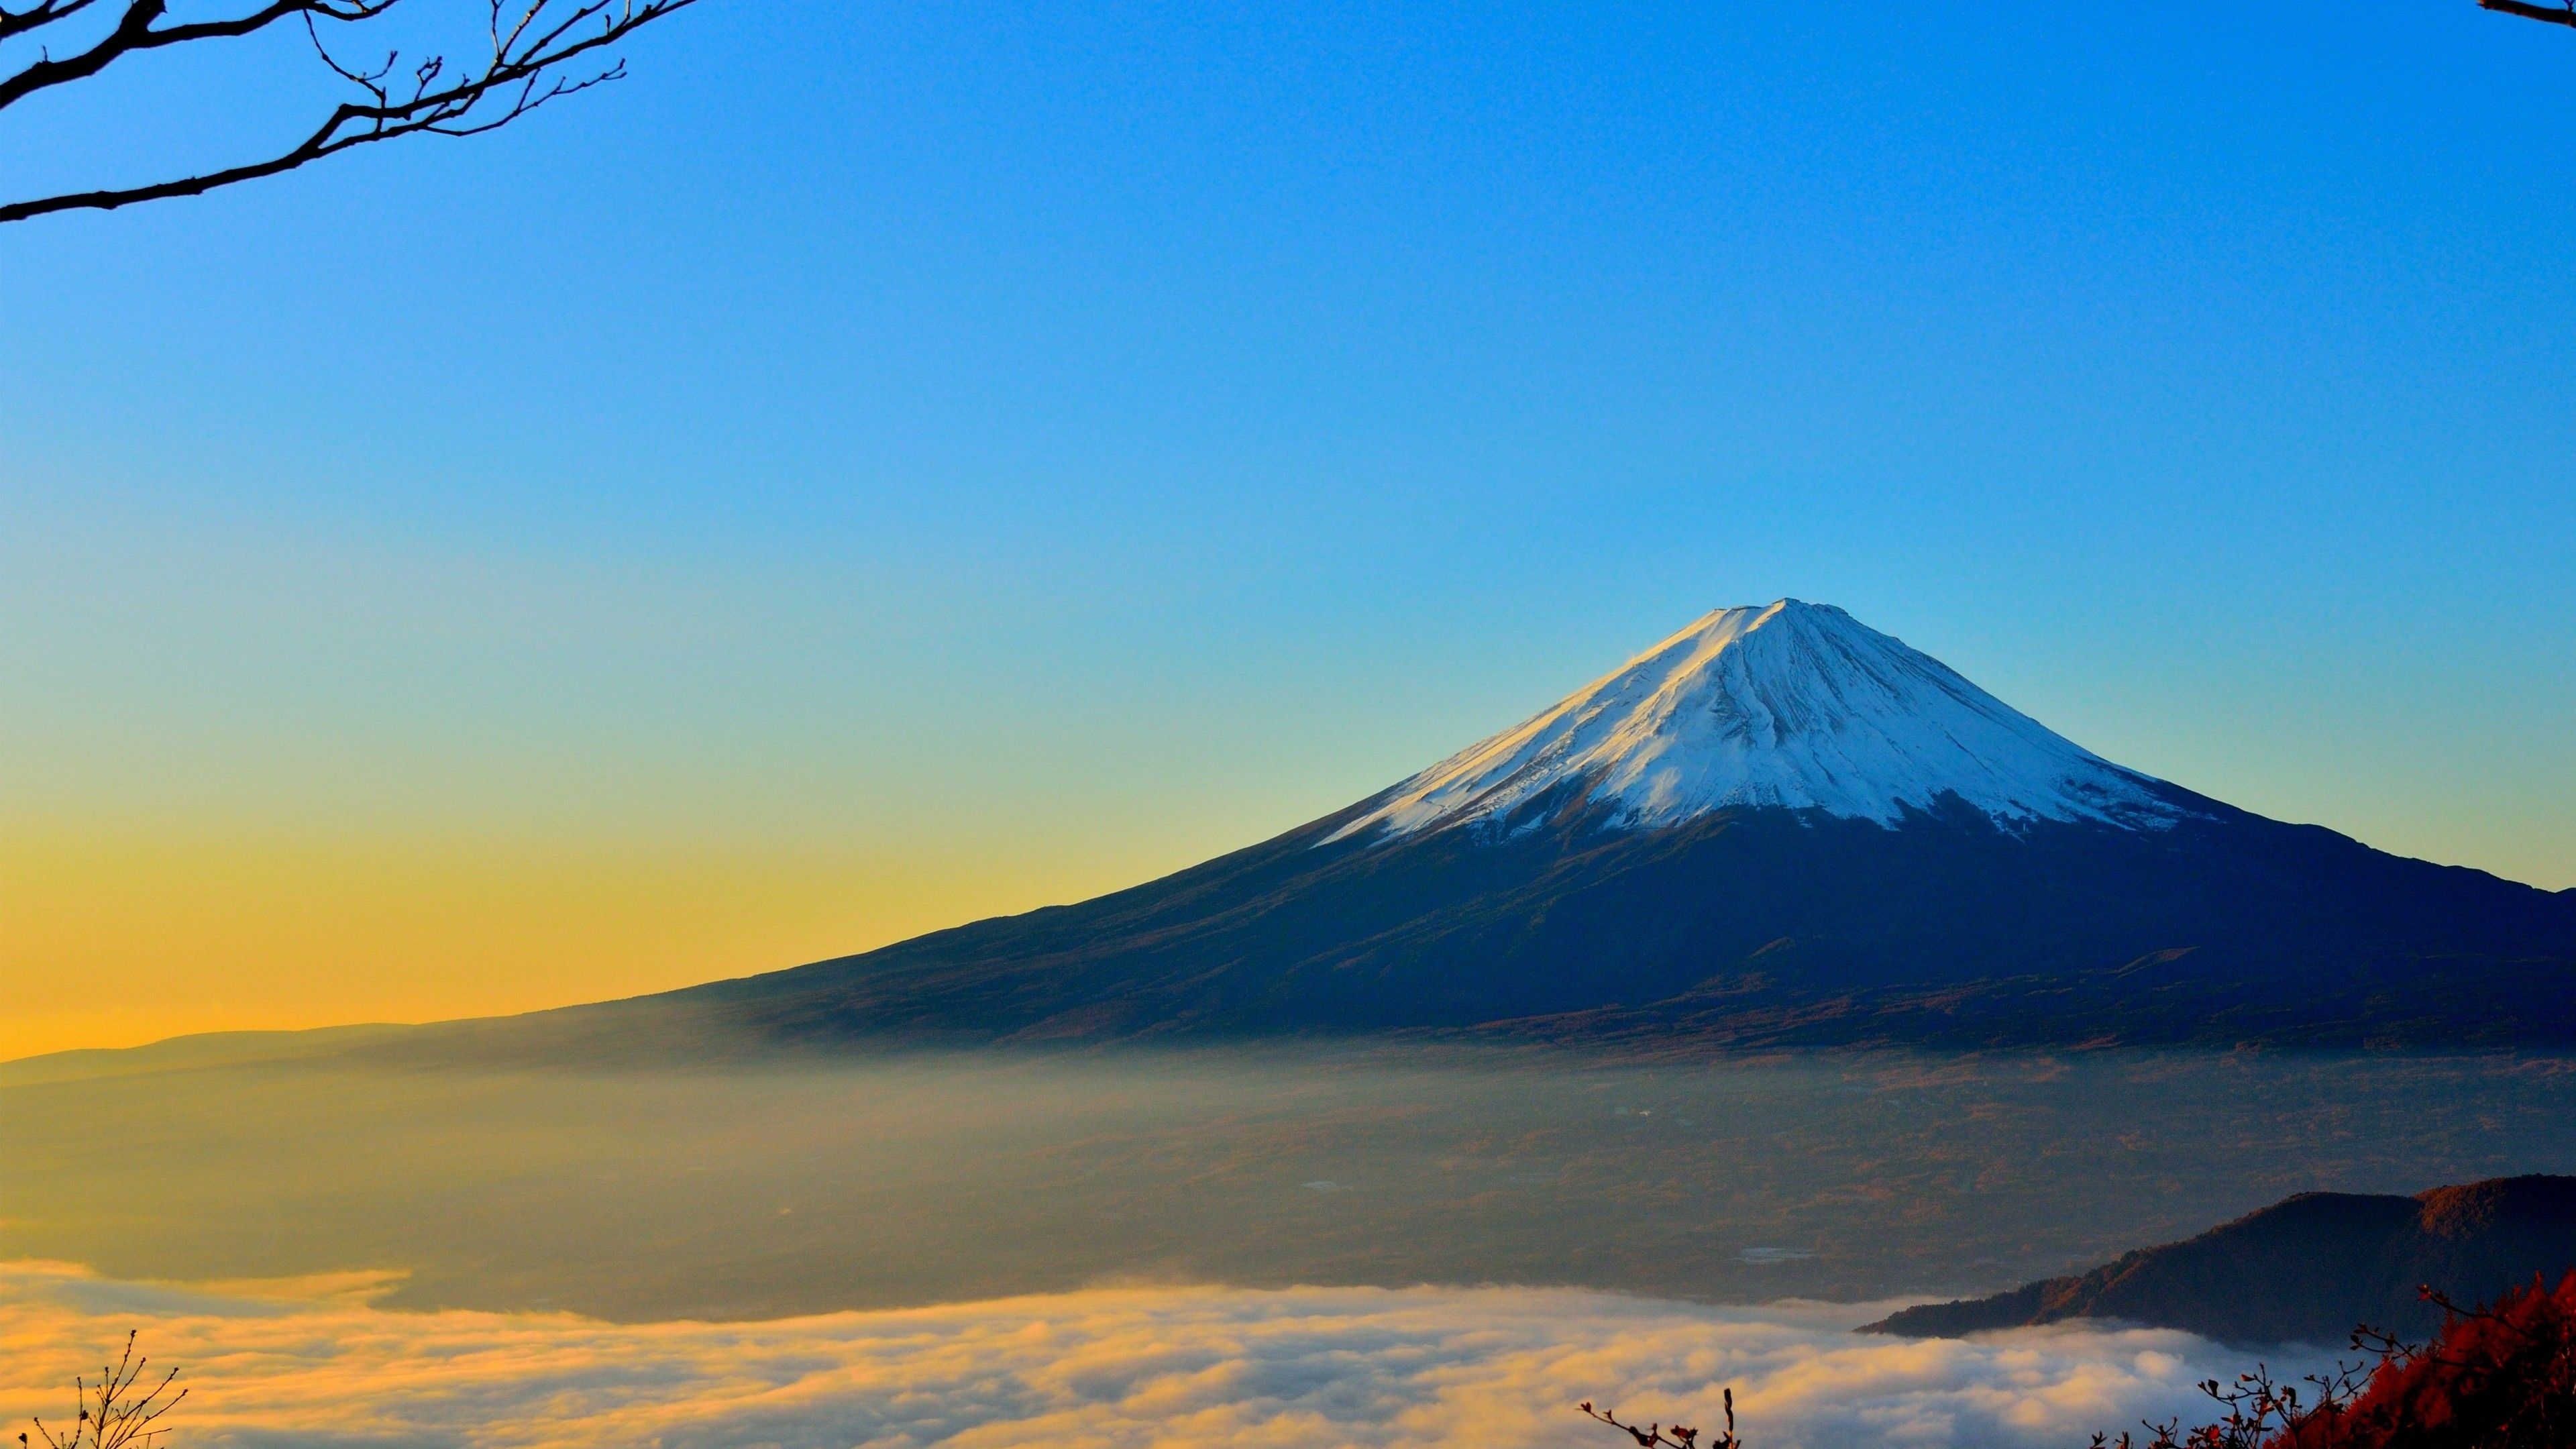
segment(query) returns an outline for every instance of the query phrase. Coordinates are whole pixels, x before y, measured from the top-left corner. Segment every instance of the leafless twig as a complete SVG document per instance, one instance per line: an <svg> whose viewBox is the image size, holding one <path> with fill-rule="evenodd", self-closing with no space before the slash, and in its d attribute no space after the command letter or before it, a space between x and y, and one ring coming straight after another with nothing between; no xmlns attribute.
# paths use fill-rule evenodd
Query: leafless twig
<svg viewBox="0 0 2576 1449"><path fill-rule="evenodd" d="M152 1449L156 1440L169 1431L156 1423L187 1397L188 1390L167 1394L179 1372L174 1367L144 1392L135 1392L145 1380L149 1360L136 1357L136 1334L131 1331L118 1363L104 1366L96 1384L76 1378L77 1418L68 1433L59 1435L40 1419L33 1422L47 1449ZM20 1434L20 1445L28 1446L28 1435Z"/></svg>
<svg viewBox="0 0 2576 1449"><path fill-rule="evenodd" d="M110 209L145 201L191 195L287 171L348 149L414 134L465 136L497 129L557 99L624 76L624 62L602 54L635 31L697 0L488 0L489 54L476 63L452 67L446 55L430 54L405 69L399 50L374 65L346 61L325 38L324 25L348 26L379 18L404 0L265 0L230 17L166 24L168 0L123 0L124 10L106 33L58 58L48 50L0 75L0 111L38 92L93 77L131 56L190 42L242 37L287 20L301 20L321 63L358 94L339 104L303 139L261 159L200 174L131 187L82 191L0 205L0 224L73 209ZM38 0L13 7L0 0L0 42L33 35L70 20L105 0Z"/></svg>

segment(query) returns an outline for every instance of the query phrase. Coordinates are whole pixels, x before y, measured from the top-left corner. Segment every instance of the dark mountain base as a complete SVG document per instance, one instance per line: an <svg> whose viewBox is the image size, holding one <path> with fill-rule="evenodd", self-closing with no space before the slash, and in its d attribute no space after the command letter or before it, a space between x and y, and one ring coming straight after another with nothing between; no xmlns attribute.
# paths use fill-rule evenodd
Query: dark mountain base
<svg viewBox="0 0 2576 1449"><path fill-rule="evenodd" d="M2576 997L2569 996L2570 966L2562 960L2424 957L2385 959L2319 969L2274 987L2261 977L2231 975L2218 957L2176 970L2177 955L2108 970L1819 993L1758 973L1666 1001L1490 1023L1441 1035L1472 1039L1663 1050L1869 1045L1978 1050L2035 1046L2255 1046L2386 1050L2560 1048L2576 1044Z"/></svg>
<svg viewBox="0 0 2576 1449"><path fill-rule="evenodd" d="M2485 1302L2540 1275L2553 1284L2576 1263L2576 1177L2526 1176L2441 1188L2414 1197L2304 1193L2186 1241L2136 1251L2082 1275L2038 1281L1994 1297L1907 1309L1861 1330L1917 1337L1949 1336L2074 1319L2114 1319L2240 1342L2307 1342L2340 1346L2356 1325L2367 1323L2420 1341L2441 1325L2442 1314L2417 1293L2428 1284L2464 1304Z"/></svg>
<svg viewBox="0 0 2576 1449"><path fill-rule="evenodd" d="M1660 831L1619 831L1562 798L1512 820L1377 843L1329 838L1368 804L1167 878L1086 903L975 923L846 959L649 998L658 1011L779 1044L869 1040L1034 1042L1361 1032L1435 1032L1586 1041L1686 1037L1722 1044L2061 1045L2103 1043L2564 1046L2576 1040L2576 891L2550 894L2474 871L2392 857L2320 828L2287 826L2175 791L2199 815L2165 831L2043 822L2009 833L1968 809L1911 817L1898 828L1775 809L1712 815Z"/></svg>

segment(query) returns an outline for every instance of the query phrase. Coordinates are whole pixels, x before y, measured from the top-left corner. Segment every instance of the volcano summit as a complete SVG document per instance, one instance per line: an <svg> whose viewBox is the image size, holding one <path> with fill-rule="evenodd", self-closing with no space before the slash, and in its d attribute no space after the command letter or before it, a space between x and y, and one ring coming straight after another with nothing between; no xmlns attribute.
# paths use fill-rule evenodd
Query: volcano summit
<svg viewBox="0 0 2576 1449"><path fill-rule="evenodd" d="M844 959L556 1016L569 1022L651 1005L783 1045L849 1039L1094 1040L1388 1030L1522 1039L1977 1045L2113 1042L2479 1044L2576 1043L2576 897L2377 851L2331 831L2265 819L2102 759L1999 701L1938 661L1827 606L1785 601L1716 611L1528 721L1326 818L1163 879L1080 904L978 922Z"/></svg>
<svg viewBox="0 0 2576 1449"><path fill-rule="evenodd" d="M1716 610L1604 678L1515 729L1489 739L1395 787L1390 798L1335 834L1417 834L1462 822L1508 819L1524 805L1570 787L1607 808L1606 827L1632 829L1667 827L1722 809L1812 810L1891 826L1954 799L2007 827L2039 818L2162 827L2186 813L2151 779L2103 761L2012 709L1935 660L1833 608L1784 599L1768 606Z"/></svg>

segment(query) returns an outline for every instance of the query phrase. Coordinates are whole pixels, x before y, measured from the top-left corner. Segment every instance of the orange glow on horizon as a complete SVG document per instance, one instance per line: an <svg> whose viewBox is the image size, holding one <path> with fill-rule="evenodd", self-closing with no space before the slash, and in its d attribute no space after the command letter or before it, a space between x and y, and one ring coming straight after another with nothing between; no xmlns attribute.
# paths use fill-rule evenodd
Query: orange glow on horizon
<svg viewBox="0 0 2576 1449"><path fill-rule="evenodd" d="M1065 855L1000 860L959 850L865 852L794 843L766 850L504 845L334 838L16 830L0 842L0 1061L71 1048L129 1046L192 1032L427 1020L509 1013L667 989L845 954L966 920L1080 897L1152 873L1143 866L1095 860L1083 877L1065 867Z"/></svg>

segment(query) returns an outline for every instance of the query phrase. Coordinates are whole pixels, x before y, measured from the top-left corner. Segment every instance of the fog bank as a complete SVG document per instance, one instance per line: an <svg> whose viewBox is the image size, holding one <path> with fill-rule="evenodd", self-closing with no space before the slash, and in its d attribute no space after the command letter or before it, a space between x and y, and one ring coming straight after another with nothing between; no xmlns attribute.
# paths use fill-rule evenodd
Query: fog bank
<svg viewBox="0 0 2576 1449"><path fill-rule="evenodd" d="M82 1262L117 1278L198 1281L382 1270L401 1274L388 1307L574 1311L612 1319L748 1319L1072 1291L1107 1281L1285 1286L1514 1283L1603 1289L1712 1302L1968 1295L2084 1267L2311 1189L2397 1192L2512 1172L2576 1170L2576 1071L2552 1059L2102 1053L1979 1058L1855 1052L1652 1064L1555 1054L1312 1047L1053 1056L981 1051L656 1071L262 1062L61 1075L0 1081L0 1257Z"/></svg>
<svg viewBox="0 0 2576 1449"><path fill-rule="evenodd" d="M2178 1332L2029 1330L1984 1341L1893 1341L1846 1332L1888 1304L1723 1309L1573 1290L1132 1288L757 1322L615 1325L563 1314L393 1313L362 1303L363 1279L263 1286L266 1295L114 1282L61 1264L0 1264L0 1421L64 1409L69 1379L133 1327L158 1361L183 1365L193 1394L173 1423L205 1449L456 1444L507 1449L587 1449L684 1444L710 1449L849 1449L853 1446L1417 1446L1614 1445L1621 1436L1578 1419L1572 1405L1588 1397L1661 1422L1716 1423L1718 1387L1734 1385L1742 1426L1760 1449L2071 1445L2146 1417L2197 1411L2192 1383L2239 1368L2242 1357Z"/></svg>

